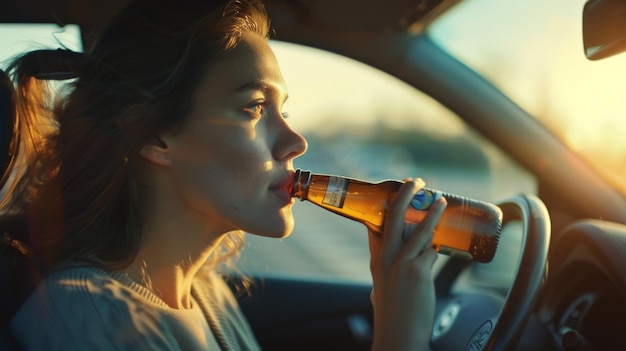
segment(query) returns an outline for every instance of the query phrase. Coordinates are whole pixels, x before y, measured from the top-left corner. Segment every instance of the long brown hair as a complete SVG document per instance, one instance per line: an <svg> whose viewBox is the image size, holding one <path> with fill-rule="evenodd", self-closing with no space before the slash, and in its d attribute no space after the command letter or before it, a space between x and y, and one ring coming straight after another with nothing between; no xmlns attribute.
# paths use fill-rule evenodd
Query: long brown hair
<svg viewBox="0 0 626 351"><path fill-rule="evenodd" d="M250 30L268 38L269 20L260 0L210 1L172 1L135 1L114 18L103 32L90 52L81 55L62 49L27 53L14 61L9 69L16 86L16 123L14 129L13 158L0 205L3 216L22 216L27 222L27 243L34 251L40 265L51 267L65 260L93 258L112 266L128 265L136 255L141 238L138 218L142 207L136 176L137 155L140 148L165 131L177 131L191 107L191 97L206 69L215 58L237 45L242 33ZM243 233L233 232L226 235L211 261L215 266L240 248L243 242ZM75 77L75 81L69 83L55 95L50 87L50 79Z"/></svg>

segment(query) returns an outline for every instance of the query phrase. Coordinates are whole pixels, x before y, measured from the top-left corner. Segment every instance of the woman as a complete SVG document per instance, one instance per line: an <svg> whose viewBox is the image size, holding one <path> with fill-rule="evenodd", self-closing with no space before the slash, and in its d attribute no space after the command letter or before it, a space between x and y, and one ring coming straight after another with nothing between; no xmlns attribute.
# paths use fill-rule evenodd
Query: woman
<svg viewBox="0 0 626 351"><path fill-rule="evenodd" d="M287 125L282 107L287 97L287 88L268 43L269 21L262 4L255 0L173 3L138 1L125 8L108 26L90 53L82 55L65 51L46 52L57 60L32 60L43 53L33 53L16 60L10 69L17 84L18 147L1 205L4 215L27 217L27 240L37 266L44 274L43 280L11 319L11 331L21 345L28 350L108 349L131 350L251 350L259 348L236 302L215 268L238 253L244 233L280 238L289 235L293 227L291 188L294 159L306 151L306 141ZM408 179L391 205L383 239L370 234L375 330L373 350L419 350L427 347L434 316L434 292L431 271L436 255L429 247L432 232L446 204L442 200L420 225L405 226L403 213L412 196L424 183ZM79 77L53 107L45 81L32 77L68 76ZM402 233L411 230L414 234L404 243Z"/></svg>

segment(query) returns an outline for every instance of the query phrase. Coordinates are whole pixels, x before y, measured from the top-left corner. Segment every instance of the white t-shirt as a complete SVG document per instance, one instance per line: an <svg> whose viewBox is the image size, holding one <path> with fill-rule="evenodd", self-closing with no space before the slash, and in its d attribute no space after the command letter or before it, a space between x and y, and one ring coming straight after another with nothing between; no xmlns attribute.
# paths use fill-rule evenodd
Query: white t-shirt
<svg viewBox="0 0 626 351"><path fill-rule="evenodd" d="M45 279L24 303L13 318L10 327L18 342L27 350L169 350L258 350L259 346L232 293L221 277L214 274L194 281L192 289L192 309L172 309L149 290L118 272L110 272L94 267L73 267L56 272Z"/></svg>

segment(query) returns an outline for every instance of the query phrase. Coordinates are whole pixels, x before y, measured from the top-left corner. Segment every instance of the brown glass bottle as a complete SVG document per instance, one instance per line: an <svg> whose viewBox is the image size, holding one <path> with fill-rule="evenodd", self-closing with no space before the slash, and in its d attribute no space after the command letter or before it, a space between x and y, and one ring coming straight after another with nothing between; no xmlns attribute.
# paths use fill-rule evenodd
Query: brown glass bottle
<svg viewBox="0 0 626 351"><path fill-rule="evenodd" d="M433 239L433 247L440 253L462 257L484 263L492 261L496 251L502 225L502 212L498 207L492 204L430 189L424 188L415 195L406 213L406 222L419 223L426 215L429 207L436 199L442 196L446 198L448 204L437 226ZM381 235L384 218L389 200L398 190L403 182L390 180L374 183L338 176L317 174L308 171L296 170L292 192L293 197L308 201L337 214L363 223L372 231Z"/></svg>

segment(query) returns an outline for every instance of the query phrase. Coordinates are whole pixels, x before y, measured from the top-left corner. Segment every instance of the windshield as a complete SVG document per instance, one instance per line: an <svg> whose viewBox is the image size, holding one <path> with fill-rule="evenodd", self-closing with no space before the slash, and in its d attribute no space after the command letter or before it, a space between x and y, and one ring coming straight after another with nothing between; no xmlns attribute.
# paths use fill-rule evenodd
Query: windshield
<svg viewBox="0 0 626 351"><path fill-rule="evenodd" d="M573 150L578 153L618 188L622 194L626 195L626 101L623 96L626 91L626 53L598 61L590 61L585 58L582 39L582 10L586 0L466 0L457 5L434 23L429 30L429 34L436 42L500 88L522 107L541 121L557 135Z"/></svg>

